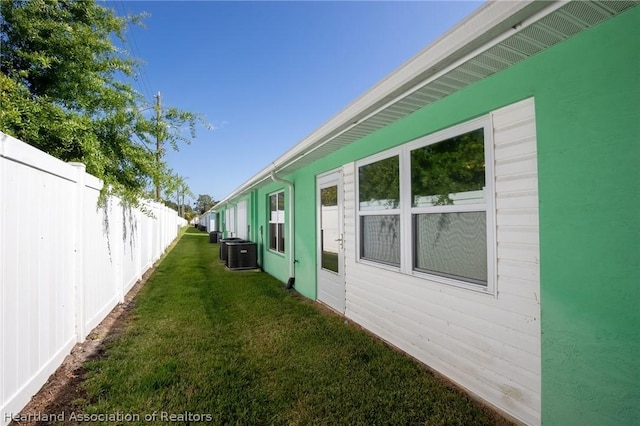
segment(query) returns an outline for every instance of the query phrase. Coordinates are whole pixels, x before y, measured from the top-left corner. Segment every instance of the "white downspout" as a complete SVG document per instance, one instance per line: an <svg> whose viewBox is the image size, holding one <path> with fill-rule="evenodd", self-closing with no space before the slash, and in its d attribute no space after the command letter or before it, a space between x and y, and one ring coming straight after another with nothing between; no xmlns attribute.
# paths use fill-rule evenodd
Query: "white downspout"
<svg viewBox="0 0 640 426"><path fill-rule="evenodd" d="M294 222L295 215L294 212L294 199L295 193L294 184L290 181L277 177L274 169L270 175L272 180L286 185L289 189L288 205L289 215L289 236L288 240L289 246L290 264L289 279L286 285L287 290L294 287L295 279L295 253Z"/></svg>

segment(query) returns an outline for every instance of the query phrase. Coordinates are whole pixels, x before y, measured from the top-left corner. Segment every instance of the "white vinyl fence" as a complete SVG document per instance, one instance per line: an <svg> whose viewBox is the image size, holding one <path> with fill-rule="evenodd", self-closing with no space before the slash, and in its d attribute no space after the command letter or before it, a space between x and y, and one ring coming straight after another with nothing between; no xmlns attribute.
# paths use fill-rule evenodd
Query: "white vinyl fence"
<svg viewBox="0 0 640 426"><path fill-rule="evenodd" d="M145 206L154 216L144 215L140 210L123 207L117 198L111 198L104 209L97 209L97 199L103 182L85 172L84 165L64 163L0 131L0 416L0 425L6 425L26 404L62 362L77 342L82 342L93 328L119 303L124 300L124 296L163 253L186 222L175 211L151 201Z"/></svg>

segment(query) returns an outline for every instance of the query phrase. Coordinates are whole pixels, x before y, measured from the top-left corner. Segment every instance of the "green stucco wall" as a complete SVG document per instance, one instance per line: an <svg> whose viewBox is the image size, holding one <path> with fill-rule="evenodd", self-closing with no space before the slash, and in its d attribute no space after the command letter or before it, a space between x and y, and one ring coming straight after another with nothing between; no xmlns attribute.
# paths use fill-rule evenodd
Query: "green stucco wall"
<svg viewBox="0 0 640 426"><path fill-rule="evenodd" d="M640 424L640 44L640 6L635 8L522 63L448 97L285 178L293 180L296 186L296 290L310 299L316 299L316 228L315 179L316 175L383 150L488 113L493 110L528 97L535 97L538 144L542 341L542 419L544 425L617 425ZM266 226L268 193L282 188L282 184L272 184L254 193L252 200L257 201L254 227ZM265 252L265 270L285 283L288 277L288 257Z"/></svg>
<svg viewBox="0 0 640 426"><path fill-rule="evenodd" d="M466 120L527 97L535 96L537 118L540 212L542 343L542 420L547 425L603 425L640 424L640 211L640 20L640 6L521 64L458 93L336 153L299 172L295 177L299 192L314 194L314 175ZM298 239L307 241L308 253L302 253L302 244L298 244L299 267L308 280L298 278L304 294L315 298L315 254L309 242L315 240L315 209L313 199L307 196L298 203L297 220Z"/></svg>
<svg viewBox="0 0 640 426"><path fill-rule="evenodd" d="M640 424L640 41L640 6L550 51L547 56L554 84L539 85L538 112L540 206L543 355L543 420L550 424L615 425ZM574 64L569 70L563 64Z"/></svg>
<svg viewBox="0 0 640 426"><path fill-rule="evenodd" d="M253 227L259 231L259 227L263 226L263 234L260 240L262 255L264 256L263 267L265 271L285 284L289 278L289 265L291 253L286 249L284 254L269 250L269 225L268 221L270 213L268 199L269 195L275 192L285 190L285 217L288 217L288 199L290 195L286 186L280 183L272 183L254 192L254 196L257 201L257 213L256 218L258 222ZM285 247L289 248L287 241L290 239L288 223L285 227Z"/></svg>

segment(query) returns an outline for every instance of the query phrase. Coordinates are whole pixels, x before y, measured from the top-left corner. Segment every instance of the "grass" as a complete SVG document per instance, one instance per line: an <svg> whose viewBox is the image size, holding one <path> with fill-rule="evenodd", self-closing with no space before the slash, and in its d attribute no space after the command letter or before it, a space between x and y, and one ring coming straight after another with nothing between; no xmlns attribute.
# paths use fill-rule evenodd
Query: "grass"
<svg viewBox="0 0 640 426"><path fill-rule="evenodd" d="M146 424L144 416L174 414L181 424L198 424L190 420L209 420L215 424L359 424L363 425L386 424L473 425L494 424L494 419L465 396L436 378L414 361L310 302L294 296L272 277L260 272L227 272L218 260L218 244L208 244L208 235L190 228L158 267L136 298L137 304L121 334L109 342L103 357L86 364L84 385L88 394L82 411L87 414L123 413L138 414L140 424Z"/></svg>

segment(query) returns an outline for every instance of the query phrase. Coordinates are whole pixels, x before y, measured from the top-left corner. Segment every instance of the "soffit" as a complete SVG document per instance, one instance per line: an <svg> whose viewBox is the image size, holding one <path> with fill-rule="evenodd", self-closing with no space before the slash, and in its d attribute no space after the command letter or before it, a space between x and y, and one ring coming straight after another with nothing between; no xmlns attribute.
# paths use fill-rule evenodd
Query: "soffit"
<svg viewBox="0 0 640 426"><path fill-rule="evenodd" d="M478 81L504 70L529 58L548 48L612 17L636 5L638 1L610 1L598 2L576 1L568 3L479 54L471 58L440 76L417 86L403 96L366 118L352 125L340 134L325 138L295 159L278 168L278 174L288 174L310 164L328 154L377 131L418 110L442 99Z"/></svg>
<svg viewBox="0 0 640 426"><path fill-rule="evenodd" d="M466 87L523 61L550 47L606 20L638 4L640 0L615 0L611 1L575 1L564 3L537 1L532 2L525 8L503 20L494 16L502 24L492 27L486 34L463 46L455 47L438 62L386 95L369 108L347 117L323 135L325 125L291 149L272 164L258 173L226 198L221 204L234 197L261 186L270 181L269 175L273 170L282 176L296 171L331 153L336 151ZM552 12L545 11L547 7L556 7ZM485 10L492 11L490 1ZM492 42L486 42L487 37L492 38Z"/></svg>

